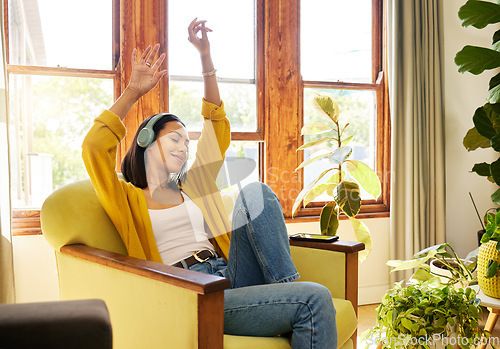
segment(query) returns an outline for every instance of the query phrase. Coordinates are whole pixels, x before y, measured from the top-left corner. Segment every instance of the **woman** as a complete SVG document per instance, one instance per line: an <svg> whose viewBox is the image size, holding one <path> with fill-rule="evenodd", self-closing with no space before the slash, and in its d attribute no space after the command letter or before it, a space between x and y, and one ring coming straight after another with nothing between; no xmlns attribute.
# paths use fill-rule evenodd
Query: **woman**
<svg viewBox="0 0 500 349"><path fill-rule="evenodd" d="M337 343L335 313L330 293L324 286L307 282L290 283L299 277L291 259L288 238L281 208L275 194L263 183L253 183L242 189L234 205L231 228L215 181L230 142L230 127L220 96L211 55L205 22L195 19L188 25L189 40L200 53L204 82L204 96L202 104L203 128L193 165L186 171L189 145L188 133L183 123L173 114L157 114L147 119L139 126L132 145L121 164L125 180L120 180L115 170L116 148L127 132L121 121L136 101L153 88L167 72L159 69L165 58L165 53L155 60L160 45L146 48L137 62L137 50L132 53L132 72L129 84L116 102L96 119L82 146L84 162L99 199L121 236L131 256L225 277L231 281L231 289L225 291L224 329L227 334L255 336L273 336L292 332L292 348L335 348Z"/></svg>

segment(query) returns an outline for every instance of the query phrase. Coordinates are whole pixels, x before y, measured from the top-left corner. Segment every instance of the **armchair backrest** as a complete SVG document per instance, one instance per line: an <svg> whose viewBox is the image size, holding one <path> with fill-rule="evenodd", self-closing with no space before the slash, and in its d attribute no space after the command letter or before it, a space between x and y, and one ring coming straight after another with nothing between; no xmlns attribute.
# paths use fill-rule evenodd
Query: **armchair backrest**
<svg viewBox="0 0 500 349"><path fill-rule="evenodd" d="M63 246L73 244L81 244L127 255L126 249L120 237L113 224L99 202L91 182L87 179L69 184L53 192L44 202L41 211L41 225L44 236L49 243L55 250L59 250Z"/></svg>

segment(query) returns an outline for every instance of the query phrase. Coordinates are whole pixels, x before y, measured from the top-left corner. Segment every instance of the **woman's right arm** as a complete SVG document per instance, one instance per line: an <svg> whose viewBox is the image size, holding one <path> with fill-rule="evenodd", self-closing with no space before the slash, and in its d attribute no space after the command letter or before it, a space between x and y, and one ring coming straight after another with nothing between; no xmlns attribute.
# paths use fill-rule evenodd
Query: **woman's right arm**
<svg viewBox="0 0 500 349"><path fill-rule="evenodd" d="M148 46L137 62L137 50L132 51L132 71L129 84L122 94L111 107L96 118L92 127L87 134L82 145L82 157L89 176L101 203L112 219L119 231L123 232L120 226L120 215L115 216L109 213L116 209L116 204L126 199L126 194L119 180L115 169L116 163L117 146L125 136L126 130L122 120L137 100L153 88L165 74L166 70L159 71L160 66L166 57L163 53L155 62L154 60L159 50L159 44L154 47Z"/></svg>
<svg viewBox="0 0 500 349"><path fill-rule="evenodd" d="M143 53L137 63L137 49L134 49L132 56L132 71L129 83L123 93L116 101L109 110L118 116L122 120L134 104L145 94L155 87L160 80L167 72L167 70L158 71L165 58L165 53L161 54L157 61L153 61L159 50L160 46L158 43L153 49L150 45Z"/></svg>

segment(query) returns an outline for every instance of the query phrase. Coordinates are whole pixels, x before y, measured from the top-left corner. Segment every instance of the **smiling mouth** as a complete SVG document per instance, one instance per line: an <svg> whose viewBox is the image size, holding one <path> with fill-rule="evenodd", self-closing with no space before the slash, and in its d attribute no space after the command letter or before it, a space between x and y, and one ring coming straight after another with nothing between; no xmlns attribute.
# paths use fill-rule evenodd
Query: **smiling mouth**
<svg viewBox="0 0 500 349"><path fill-rule="evenodd" d="M185 159L183 157L176 155L172 154L172 156L176 158L178 160L180 161L178 162L184 163Z"/></svg>

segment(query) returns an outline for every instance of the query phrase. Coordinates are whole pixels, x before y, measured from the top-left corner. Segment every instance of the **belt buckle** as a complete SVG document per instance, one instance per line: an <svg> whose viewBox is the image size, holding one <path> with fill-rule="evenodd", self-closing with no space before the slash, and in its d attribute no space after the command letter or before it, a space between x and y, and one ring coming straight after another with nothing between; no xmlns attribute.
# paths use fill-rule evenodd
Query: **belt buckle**
<svg viewBox="0 0 500 349"><path fill-rule="evenodd" d="M211 258L211 257L208 257L204 259L201 259L198 255L198 253L200 253L205 250L199 250L193 254L193 256L197 262L202 263L206 262L207 260ZM215 257L214 253L210 250L208 250L211 254L213 258L214 256Z"/></svg>

